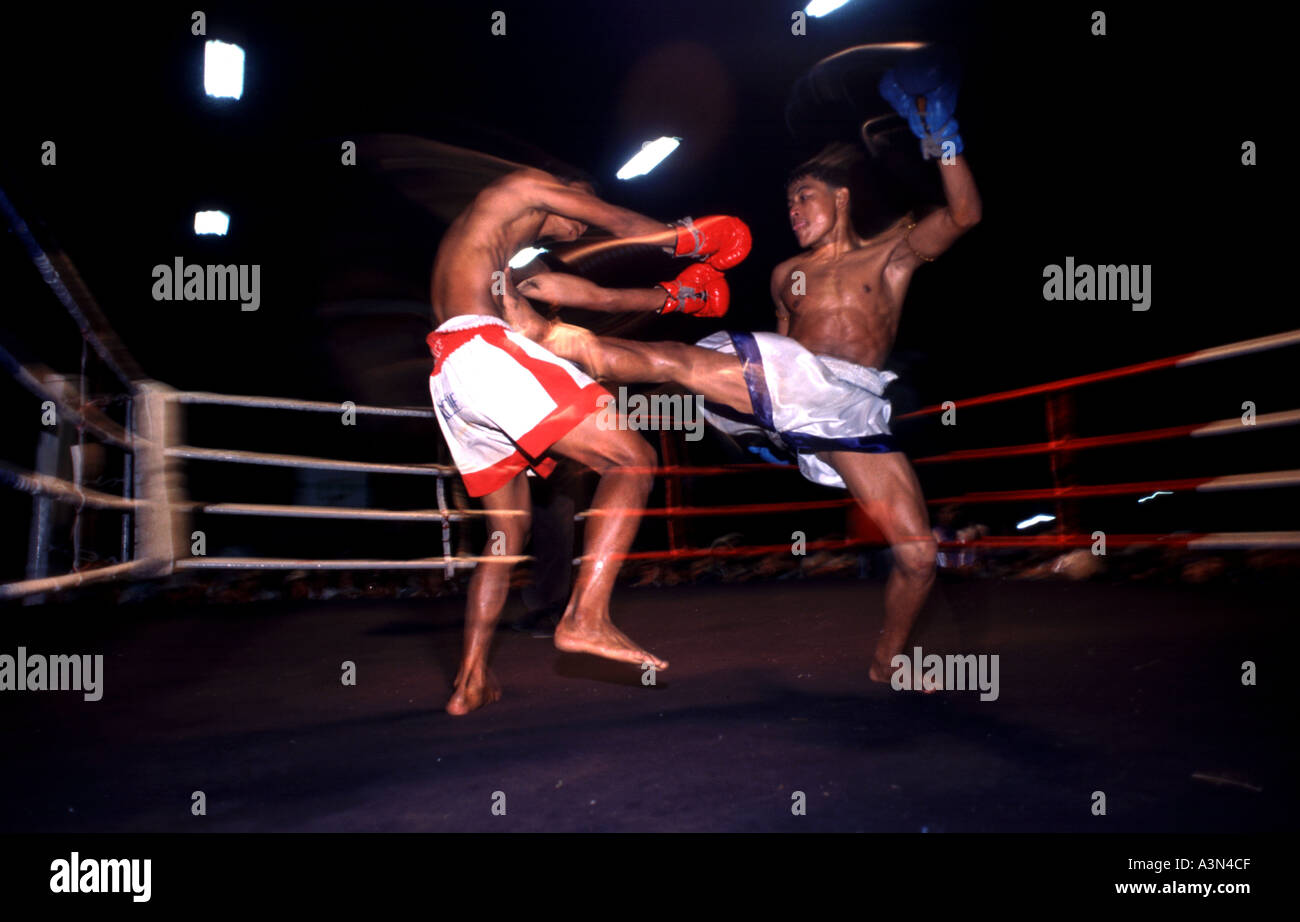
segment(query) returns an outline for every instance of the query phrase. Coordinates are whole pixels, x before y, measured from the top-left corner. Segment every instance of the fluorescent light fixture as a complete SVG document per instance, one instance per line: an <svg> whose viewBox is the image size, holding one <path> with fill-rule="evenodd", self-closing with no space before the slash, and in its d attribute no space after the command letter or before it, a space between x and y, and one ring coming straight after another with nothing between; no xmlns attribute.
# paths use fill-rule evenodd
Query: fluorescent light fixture
<svg viewBox="0 0 1300 922"><path fill-rule="evenodd" d="M221 211L201 211L194 214L194 231L196 235L216 235L223 236L227 234L230 220L229 215Z"/></svg>
<svg viewBox="0 0 1300 922"><path fill-rule="evenodd" d="M812 0L805 9L807 15L815 17L821 17L837 9L846 4L849 0Z"/></svg>
<svg viewBox="0 0 1300 922"><path fill-rule="evenodd" d="M1038 514L1017 524L1016 527L1019 530L1023 530L1038 524L1055 520L1055 516L1046 515L1042 514Z"/></svg>
<svg viewBox="0 0 1300 922"><path fill-rule="evenodd" d="M1159 491L1159 490L1148 496L1139 499L1138 502L1143 503L1160 495L1173 495L1172 491Z"/></svg>
<svg viewBox="0 0 1300 922"><path fill-rule="evenodd" d="M538 256L549 251L545 248L525 247L515 254L508 262L509 267L515 269L521 268L529 263Z"/></svg>
<svg viewBox="0 0 1300 922"><path fill-rule="evenodd" d="M681 139L673 137L661 137L655 140L647 142L642 145L642 149L617 171L616 177L622 181L646 174L652 170L679 146Z"/></svg>
<svg viewBox="0 0 1300 922"><path fill-rule="evenodd" d="M245 52L240 46L210 39L205 45L204 88L208 95L214 97L240 99L243 93Z"/></svg>

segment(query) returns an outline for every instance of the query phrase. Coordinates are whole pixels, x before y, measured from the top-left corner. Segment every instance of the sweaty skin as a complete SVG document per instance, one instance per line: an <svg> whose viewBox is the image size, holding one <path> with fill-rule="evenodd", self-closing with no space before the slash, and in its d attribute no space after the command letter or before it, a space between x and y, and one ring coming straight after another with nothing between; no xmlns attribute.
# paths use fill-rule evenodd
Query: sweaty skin
<svg viewBox="0 0 1300 922"><path fill-rule="evenodd" d="M828 355L873 368L881 368L893 347L905 295L916 268L944 252L981 219L981 201L967 162L961 155L939 166L947 204L910 227L906 218L870 240L857 235L850 218L850 191L811 177L798 178L787 188L787 215L802 251L775 267L770 280L779 333L792 337L815 354ZM893 551L894 565L885 589L885 620L868 673L873 682L888 682L893 672L892 658L903 650L910 630L934 582L937 545L932 535L925 501L913 469L902 453L825 452L821 457L834 467L865 512L881 528ZM597 337L583 329L557 323L537 328L547 348L588 368L595 375L618 383L676 383L707 399L751 414L752 409L740 362L736 356L676 343L644 343ZM640 311L658 309L653 292L602 289L569 275L548 274L530 278L520 291L528 297L588 309Z"/></svg>
<svg viewBox="0 0 1300 922"><path fill-rule="evenodd" d="M513 254L543 238L574 240L590 225L657 245L670 246L677 235L659 222L603 202L579 185L567 184L541 171L524 170L509 174L486 187L447 230L435 259L431 283L432 304L438 323L464 314L500 317L523 333L537 332L540 320L517 292L506 265ZM669 663L650 654L612 625L608 605L621 559L632 543L650 487L656 454L636 432L600 429L593 413L550 448L602 474L591 505L606 514L593 516L587 524L585 552L570 602L554 635L556 648L665 670ZM469 588L463 658L446 711L460 716L500 698L500 686L487 667L490 643L508 591L511 563L485 561L477 566ZM505 556L521 555L528 539L531 502L523 472L500 489L483 497L490 538L482 557L492 557L492 533L505 535Z"/></svg>
<svg viewBox="0 0 1300 922"><path fill-rule="evenodd" d="M939 167L948 204L912 226L906 219L875 238L864 240L856 233L849 218L849 191L808 177L795 180L787 190L787 208L792 229L804 251L776 266L771 277L771 292L777 311L778 331L795 339L810 350L871 367L882 367L893 347L904 297L916 268L947 250L981 218L981 202L966 160L960 155ZM894 553L895 565L886 586L885 621L869 672L871 680L887 683L894 670L891 661L902 649L933 584L937 546L932 536L926 504L913 469L902 453L872 454L833 451L828 458L869 517L880 525Z"/></svg>
<svg viewBox="0 0 1300 922"><path fill-rule="evenodd" d="M882 367L892 349L905 295L914 271L928 259L937 257L980 220L981 204L966 159L961 155L940 168L948 204L908 229L907 218L872 239L862 239L848 218L848 189L835 189L811 177L796 179L787 190L787 208L791 226L803 251L778 265L771 275L771 293L777 309L778 332L794 339L816 354L826 354L869 367ZM795 272L804 273L801 285Z"/></svg>

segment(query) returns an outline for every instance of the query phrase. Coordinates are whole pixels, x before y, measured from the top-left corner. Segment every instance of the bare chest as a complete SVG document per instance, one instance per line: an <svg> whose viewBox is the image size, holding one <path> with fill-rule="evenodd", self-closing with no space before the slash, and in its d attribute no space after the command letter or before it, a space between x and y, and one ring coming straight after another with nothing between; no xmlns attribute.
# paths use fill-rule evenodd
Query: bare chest
<svg viewBox="0 0 1300 922"><path fill-rule="evenodd" d="M794 264L790 273L790 285L783 301L788 311L795 317L826 311L860 311L869 315L891 311L895 300L889 286L883 258L858 260L830 265L821 265L814 263Z"/></svg>

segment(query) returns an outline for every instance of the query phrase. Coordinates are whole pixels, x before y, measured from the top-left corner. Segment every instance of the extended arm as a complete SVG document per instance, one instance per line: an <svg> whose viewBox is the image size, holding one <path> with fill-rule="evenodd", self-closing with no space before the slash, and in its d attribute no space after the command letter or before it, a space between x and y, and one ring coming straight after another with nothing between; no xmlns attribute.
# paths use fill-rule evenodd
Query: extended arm
<svg viewBox="0 0 1300 922"><path fill-rule="evenodd" d="M652 312L669 313L680 312L709 317L723 316L729 305L729 289L722 273L705 264L696 264L687 268L675 279L647 289L616 289L604 288L578 276L562 273L547 272L534 275L518 284L518 291L526 297L566 307L609 312Z"/></svg>
<svg viewBox="0 0 1300 922"><path fill-rule="evenodd" d="M581 188L563 183L546 173L531 170L516 174L513 179L529 206L606 230L628 242L662 247L667 254L705 260L717 270L726 270L741 262L750 252L751 239L748 227L737 218L717 215L700 218L697 222L686 219L668 226L637 213L607 203Z"/></svg>
<svg viewBox="0 0 1300 922"><path fill-rule="evenodd" d="M518 284L518 290L528 298L566 307L607 312L656 312L665 304L665 291L658 287L642 289L618 289L604 288L581 277L564 273L546 272L532 276Z"/></svg>

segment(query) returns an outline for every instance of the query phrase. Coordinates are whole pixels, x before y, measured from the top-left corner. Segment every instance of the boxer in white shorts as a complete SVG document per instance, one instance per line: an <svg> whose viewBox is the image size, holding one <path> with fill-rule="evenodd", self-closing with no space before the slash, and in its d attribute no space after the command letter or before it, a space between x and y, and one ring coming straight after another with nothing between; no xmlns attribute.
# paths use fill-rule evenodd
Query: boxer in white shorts
<svg viewBox="0 0 1300 922"><path fill-rule="evenodd" d="M608 393L571 364L518 335L514 329L539 319L516 288L506 265L513 255L543 238L575 240L591 225L677 255L709 261L688 268L660 299L663 309L688 309L703 302L709 279L742 260L749 250L749 230L737 219L718 216L669 226L599 200L588 184L525 168L508 174L485 187L449 227L438 249L432 272L431 297L438 328L427 338L436 364L429 384L437 419L470 494L482 498L490 536L483 557L520 555L528 538L530 501L525 472L530 467L544 476L554 464L550 451L573 459L601 473L586 527L586 545L572 596L553 638L557 648L665 670L669 663L650 654L613 626L608 608L615 577L635 535L651 484L655 453L636 431L598 426L598 400ZM446 711L459 716L500 698L500 689L487 666L490 643L509 589L509 563L477 565L469 590L463 658Z"/></svg>

